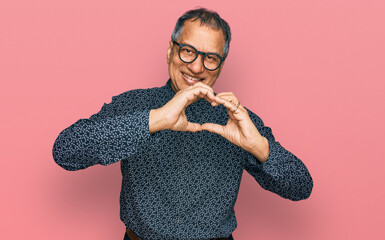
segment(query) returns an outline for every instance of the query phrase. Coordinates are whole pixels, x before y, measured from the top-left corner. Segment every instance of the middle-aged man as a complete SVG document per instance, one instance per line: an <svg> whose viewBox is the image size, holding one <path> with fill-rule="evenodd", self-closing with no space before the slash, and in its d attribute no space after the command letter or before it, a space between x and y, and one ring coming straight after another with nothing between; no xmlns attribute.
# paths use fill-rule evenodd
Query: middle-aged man
<svg viewBox="0 0 385 240"><path fill-rule="evenodd" d="M120 199L121 208L120 215L126 227L125 239L161 240L182 239L233 239L232 233L236 227L234 207L236 201L243 170L251 174L262 187L281 196L295 201L308 198L311 193L313 185L312 179L305 165L294 155L276 142L270 128L265 126L261 119L242 105L234 94L230 92L214 93L212 88L222 69L228 52L231 37L229 26L217 13L203 9L195 9L187 12L179 18L168 46L167 59L170 78L163 87L128 91L112 98L112 102L104 105L100 111L87 119L81 119L60 133L53 146L53 156L58 165L68 170L80 170L96 164L108 165L120 161L122 176L122 185Z"/></svg>

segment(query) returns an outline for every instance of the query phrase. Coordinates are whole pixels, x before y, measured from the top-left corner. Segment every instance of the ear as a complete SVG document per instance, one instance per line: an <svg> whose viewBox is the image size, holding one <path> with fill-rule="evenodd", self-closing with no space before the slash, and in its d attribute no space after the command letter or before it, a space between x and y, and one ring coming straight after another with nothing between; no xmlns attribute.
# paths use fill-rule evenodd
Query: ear
<svg viewBox="0 0 385 240"><path fill-rule="evenodd" d="M173 51L173 43L170 39L168 48L167 53L167 64L171 64L170 63L172 59Z"/></svg>

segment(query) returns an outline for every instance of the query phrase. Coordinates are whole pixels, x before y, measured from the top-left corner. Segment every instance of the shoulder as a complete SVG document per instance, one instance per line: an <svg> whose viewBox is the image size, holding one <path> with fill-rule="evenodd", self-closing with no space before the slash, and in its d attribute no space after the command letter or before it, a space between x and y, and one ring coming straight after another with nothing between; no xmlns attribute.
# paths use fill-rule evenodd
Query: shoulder
<svg viewBox="0 0 385 240"><path fill-rule="evenodd" d="M133 98L137 99L144 98L148 97L152 92L156 91L157 87L153 87L155 88L141 89L137 89L129 90L118 95L112 97L112 100L115 101L119 101L132 100Z"/></svg>
<svg viewBox="0 0 385 240"><path fill-rule="evenodd" d="M112 101L111 103L118 105L123 105L133 107L139 107L137 108L148 107L154 101L155 97L155 96L159 94L162 88L160 87L152 87L154 88L140 89L135 89L124 92L118 95L112 97Z"/></svg>
<svg viewBox="0 0 385 240"><path fill-rule="evenodd" d="M141 111L153 108L155 101L156 103L156 98L152 97L157 95L160 88L154 87L155 88L141 89L136 89L127 91L120 94L112 97L112 101L109 103L104 103L101 109L98 113L91 116L90 119L95 120L104 118L109 117L118 116L132 113L133 112Z"/></svg>

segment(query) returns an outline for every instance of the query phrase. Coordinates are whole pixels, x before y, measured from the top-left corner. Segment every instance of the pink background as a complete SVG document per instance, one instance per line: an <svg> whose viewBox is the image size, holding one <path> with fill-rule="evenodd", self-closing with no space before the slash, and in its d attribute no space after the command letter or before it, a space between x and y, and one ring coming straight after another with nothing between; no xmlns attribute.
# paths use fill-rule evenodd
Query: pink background
<svg viewBox="0 0 385 240"><path fill-rule="evenodd" d="M313 1L306 0L246 1L159 1L87 0L13 0L0 2L0 44L1 114L0 123L1 143L1 224L0 239L122 239L124 226L119 217L119 196L121 180L119 163L107 167L95 166L76 172L67 172L54 163L51 152L53 143L59 132L81 118L86 118L100 110L102 105L111 101L111 97L128 90L163 85L168 78L166 52L171 33L178 17L185 11L196 6L203 6L217 11L231 25L233 37L226 65L214 88L216 92L233 91L243 104L258 114L272 130L279 142L303 160L310 170L315 184L310 199L299 202L291 202L264 190L245 172L236 206L238 226L234 233L236 240L263 239L385 239L384 229L385 203L384 179L385 86L385 0L335 0Z"/></svg>

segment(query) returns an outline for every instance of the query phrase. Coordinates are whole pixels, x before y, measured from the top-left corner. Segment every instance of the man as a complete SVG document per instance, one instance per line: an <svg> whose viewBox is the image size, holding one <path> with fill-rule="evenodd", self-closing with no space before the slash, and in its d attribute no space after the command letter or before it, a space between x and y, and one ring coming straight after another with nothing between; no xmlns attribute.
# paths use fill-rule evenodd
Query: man
<svg viewBox="0 0 385 240"><path fill-rule="evenodd" d="M250 173L263 188L295 201L308 198L312 190L312 179L304 164L295 156L276 142L270 128L266 127L259 117L244 107L233 93L227 92L215 94L212 88L222 69L228 52L231 37L229 25L215 13L204 9L196 9L187 12L178 20L168 47L167 58L170 78L164 87L156 88L131 90L113 98L111 103L103 106L99 113L93 115L88 119L81 119L60 133L53 147L53 155L56 162L67 170L83 169L96 164L108 165L120 161L123 179L120 199L122 220L127 227L125 239L233 239L232 233L236 227L234 208L243 171Z"/></svg>

